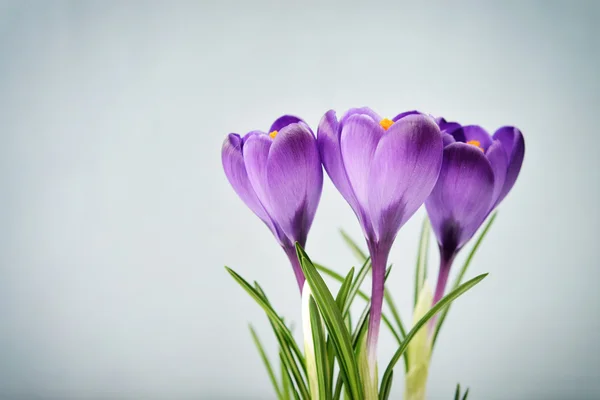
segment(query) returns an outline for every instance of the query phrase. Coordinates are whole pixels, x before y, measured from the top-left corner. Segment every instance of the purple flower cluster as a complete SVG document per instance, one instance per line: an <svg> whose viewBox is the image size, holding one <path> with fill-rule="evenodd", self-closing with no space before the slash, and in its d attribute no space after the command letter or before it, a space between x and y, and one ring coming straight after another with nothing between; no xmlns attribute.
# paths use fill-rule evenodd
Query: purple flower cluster
<svg viewBox="0 0 600 400"><path fill-rule="evenodd" d="M316 137L308 125L299 118L287 115L276 120L267 132L253 131L245 135L229 134L222 147L222 162L227 177L236 192L246 204L269 228L290 259L301 291L305 280L294 250L295 241L304 247L320 198L323 180L322 165L336 187L354 211L362 228L372 260L372 279L371 310L367 340L369 361L374 362L381 316L387 258L398 231L424 203L439 245L441 263L434 303L443 296L450 267L455 256L474 234L494 208L504 199L515 183L523 161L525 147L522 133L515 127L501 127L492 136L479 126L458 124L415 111L404 112L389 120L366 108L349 109L339 120L333 110L327 112L320 121Z"/></svg>

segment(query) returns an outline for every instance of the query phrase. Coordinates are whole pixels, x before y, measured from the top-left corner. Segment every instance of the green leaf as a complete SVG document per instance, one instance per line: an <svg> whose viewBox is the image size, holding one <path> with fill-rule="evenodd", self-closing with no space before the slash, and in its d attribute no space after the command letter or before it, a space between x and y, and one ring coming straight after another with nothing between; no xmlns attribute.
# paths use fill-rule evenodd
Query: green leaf
<svg viewBox="0 0 600 400"><path fill-rule="evenodd" d="M292 389L292 385L290 380L289 371L287 370L285 362L283 360L283 354L280 349L280 366L282 385L282 400L290 400L290 392Z"/></svg>
<svg viewBox="0 0 600 400"><path fill-rule="evenodd" d="M384 323L388 328L399 344L401 343L402 339L405 335L404 327L389 292L385 291L384 294L384 298L390 309L394 315L395 320L401 331L401 336L395 329L388 316L384 313L382 313L382 319ZM313 264L317 269L329 276L343 283L344 278L336 272L320 264ZM360 271L354 283L364 280L364 276L370 269L370 263L366 263ZM368 302L371 300L368 295L357 288L361 285L357 285L355 293L359 295L364 300ZM351 289L347 302L348 306L345 310L346 315L348 315L349 309L355 295L351 294L354 289ZM387 269L386 276L390 273L391 268Z"/></svg>
<svg viewBox="0 0 600 400"><path fill-rule="evenodd" d="M342 285L336 297L336 303L341 310L344 306L344 304L348 302L348 296L350 292L353 278L354 274L354 268L351 268L346 278L342 280ZM329 376L333 376L335 358L334 360L334 353L335 351L333 342L332 337L329 337L327 341L327 351L329 366L328 370ZM349 313L344 315L349 317ZM352 328L348 328L349 331Z"/></svg>
<svg viewBox="0 0 600 400"><path fill-rule="evenodd" d="M328 364L325 338L325 334L317 306L312 296L309 301L309 310L311 322L312 334L316 364L317 375L318 379L318 397L315 399L323 400L327 400L330 398L328 389L329 385Z"/></svg>
<svg viewBox="0 0 600 400"><path fill-rule="evenodd" d="M293 387L292 382L290 375L289 370L286 359L286 357L283 352L280 352L280 358L281 362L284 367L282 367L282 372L285 376L284 380L289 384L289 389L288 396L290 391L292 393L295 400L300 400L300 397L296 391ZM311 400L310 399L309 395L308 397L302 397L305 399Z"/></svg>
<svg viewBox="0 0 600 400"><path fill-rule="evenodd" d="M336 297L336 303L339 309L343 310L347 301L353 281L354 273L354 267L352 267L343 282L340 288Z"/></svg>
<svg viewBox="0 0 600 400"><path fill-rule="evenodd" d="M458 382L455 392L454 400L460 400L460 392L461 392L460 388L460 384Z"/></svg>
<svg viewBox="0 0 600 400"><path fill-rule="evenodd" d="M356 280L352 284L349 295L348 294L348 299L342 310L344 315L348 313L351 305L353 303L354 299L359 291L361 286L371 269L370 257L367 257L357 275Z"/></svg>
<svg viewBox="0 0 600 400"><path fill-rule="evenodd" d="M251 296L265 311L273 327L274 332L277 338L284 356L283 360L293 376L297 387L301 393L304 400L310 398L307 386L298 366L291 351L293 351L303 369L306 374L304 358L297 345L291 333L282 320L270 305L264 294L260 288L256 289L252 286L232 269L225 267L231 275Z"/></svg>
<svg viewBox="0 0 600 400"><path fill-rule="evenodd" d="M400 316L395 305L395 303L391 295L388 290L384 290L384 299L386 304L390 310L398 328L403 339L406 335L406 332Z"/></svg>
<svg viewBox="0 0 600 400"><path fill-rule="evenodd" d="M359 319L355 329L352 335L352 345L355 350L356 355L360 350L360 345L363 339L367 332L369 312L370 312L370 301L368 301L364 308ZM334 395L334 400L339 400L341 394L342 386L342 379L341 375L337 378ZM382 313L383 320L393 333L394 332L390 322ZM386 282L391 271L391 267L387 269L385 278ZM401 343L399 338L397 337L399 343Z"/></svg>
<svg viewBox="0 0 600 400"><path fill-rule="evenodd" d="M391 375L395 365L407 348L411 340L424 325L438 312L475 285L485 278L488 274L487 273L478 276L461 285L446 295L419 320L405 337L401 345L392 358L384 373L379 393L384 393L390 390L387 386L391 384Z"/></svg>
<svg viewBox="0 0 600 400"><path fill-rule="evenodd" d="M497 215L497 211L493 213L493 214L486 225L484 229L477 239L474 245L458 275L454 282L453 286L453 290L457 288L461 283L472 260L475 254L484 238L491 227ZM432 344L432 349L433 349L442 326L451 307L448 307L441 313L438 321L435 327Z"/></svg>
<svg viewBox="0 0 600 400"><path fill-rule="evenodd" d="M249 328L254 342L259 352L261 358L267 370L269 377L274 388L278 398L282 400L283 396L278 384L277 380L270 362L256 332L253 327L249 323Z"/></svg>
<svg viewBox="0 0 600 400"><path fill-rule="evenodd" d="M346 243L351 249L356 257L360 262L364 262L368 257L367 255L354 240L350 238L350 237L344 230L340 229L340 232L343 238Z"/></svg>
<svg viewBox="0 0 600 400"><path fill-rule="evenodd" d="M380 396L383 398L381 399L387 400L389 397L391 390L391 385L387 385L386 389L385 387L385 392L382 392ZM393 381L393 370L390 376L390 381Z"/></svg>
<svg viewBox="0 0 600 400"><path fill-rule="evenodd" d="M362 389L356 361L352 346L351 339L349 334L345 327L343 317L340 310L322 278L300 245L296 243L297 254L303 271L328 330L333 341L340 366L340 371L343 375L350 392L353 399L361 399Z"/></svg>
<svg viewBox="0 0 600 400"><path fill-rule="evenodd" d="M467 398L469 393L469 389L468 387L464 394L462 398L462 400L467 400Z"/></svg>
<svg viewBox="0 0 600 400"><path fill-rule="evenodd" d="M419 293L425 281L427 273L427 256L429 247L430 231L430 226L429 219L425 217L422 225L419 242L415 276L414 301L414 307L417 304Z"/></svg>

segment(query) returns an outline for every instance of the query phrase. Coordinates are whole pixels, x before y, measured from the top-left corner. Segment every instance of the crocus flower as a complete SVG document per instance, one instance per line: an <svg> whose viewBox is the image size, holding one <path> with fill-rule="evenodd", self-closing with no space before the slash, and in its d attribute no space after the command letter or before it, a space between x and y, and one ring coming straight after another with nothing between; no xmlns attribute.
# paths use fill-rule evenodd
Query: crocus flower
<svg viewBox="0 0 600 400"><path fill-rule="evenodd" d="M425 203L428 214L439 245L441 262L437 285L433 300L434 304L438 302L444 294L448 276L452 263L456 255L475 233L494 208L504 199L515 183L523 161L525 148L523 136L517 128L509 126L499 128L492 136L478 125L464 126L454 122L448 122L442 118L437 120L443 134L444 146L444 154L442 167L439 178L431 194Z"/></svg>
<svg viewBox="0 0 600 400"><path fill-rule="evenodd" d="M309 126L302 119L289 115L285 115L276 120L267 133L259 131L252 131L243 136L233 133L228 135L222 146L222 162L225 173L230 183L238 195L255 214L266 224L282 247L291 263L301 292L305 278L298 261L294 244L298 242L304 247L318 204L322 190L323 174L315 137Z"/></svg>
<svg viewBox="0 0 600 400"><path fill-rule="evenodd" d="M368 361L371 371L375 371L377 341L379 330L384 289L384 278L388 255L398 231L423 203L435 185L441 167L443 147L441 132L433 118L413 111L400 114L393 119L382 118L369 108L350 109L338 122L335 112L331 110L324 115L318 127L317 140L324 167L336 187L350 205L357 216L366 239L372 262L372 282L371 307L367 343Z"/></svg>

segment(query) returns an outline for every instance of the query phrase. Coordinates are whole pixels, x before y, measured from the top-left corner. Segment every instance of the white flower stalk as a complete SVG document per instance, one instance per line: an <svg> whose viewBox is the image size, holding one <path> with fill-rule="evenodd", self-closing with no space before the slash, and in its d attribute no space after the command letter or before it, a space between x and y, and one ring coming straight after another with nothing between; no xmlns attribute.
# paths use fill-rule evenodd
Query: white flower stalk
<svg viewBox="0 0 600 400"><path fill-rule="evenodd" d="M311 395L311 399L315 400L319 400L318 373L317 369L315 351L310 312L310 301L312 294L309 284L305 282L303 286L302 295L302 317L306 367L309 383L309 387Z"/></svg>
<svg viewBox="0 0 600 400"><path fill-rule="evenodd" d="M429 324L425 324L412 339L409 344L407 350L407 355L410 362L410 366L405 379L405 400L424 400L425 398L429 364L430 360L432 342L430 332L432 328ZM413 316L413 326L430 310L433 297L432 289L426 280L420 292Z"/></svg>

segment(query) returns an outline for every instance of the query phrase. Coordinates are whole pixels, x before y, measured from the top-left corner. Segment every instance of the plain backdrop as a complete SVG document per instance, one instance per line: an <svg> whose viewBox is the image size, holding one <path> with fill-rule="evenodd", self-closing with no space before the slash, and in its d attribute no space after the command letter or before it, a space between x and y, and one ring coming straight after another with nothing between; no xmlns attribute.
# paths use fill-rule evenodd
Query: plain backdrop
<svg viewBox="0 0 600 400"><path fill-rule="evenodd" d="M598 248L600 163L598 155L598 113L600 109L600 3L593 1L365 2L87 1L0 1L0 399L272 399L274 395L246 327L252 321L273 359L277 358L275 341L263 313L223 269L224 264L261 283L280 312L299 324L299 295L288 262L268 230L235 195L222 172L219 150L226 133L268 128L284 112L302 116L313 128L329 108L342 113L349 107L367 105L388 117L413 108L492 130L508 123L524 131L527 152L519 180L500 208L499 216L467 275L490 272L488 279L455 303L433 357L428 390L429 399L451 399L456 382L471 388L472 399L600 399L600 309ZM356 263L338 234L339 227L362 241L360 227L349 207L326 177L321 203L306 247L312 258L343 273ZM407 323L410 319L417 236L424 213L422 209L402 228L390 257L395 266L389 286ZM384 364L397 346L387 331L380 341L380 358ZM391 398L401 398L404 381L398 373ZM431 280L435 281L437 254L431 249Z"/></svg>

